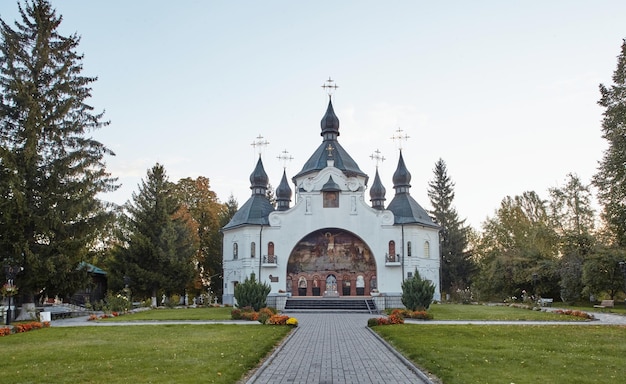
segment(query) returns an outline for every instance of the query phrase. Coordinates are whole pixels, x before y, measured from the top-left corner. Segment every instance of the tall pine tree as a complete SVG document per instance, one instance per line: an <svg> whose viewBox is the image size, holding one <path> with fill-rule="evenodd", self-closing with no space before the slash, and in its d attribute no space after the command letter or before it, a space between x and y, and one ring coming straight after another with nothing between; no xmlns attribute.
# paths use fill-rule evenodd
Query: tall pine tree
<svg viewBox="0 0 626 384"><path fill-rule="evenodd" d="M158 291L168 294L175 293L182 294L189 285L193 283L194 273L194 262L198 249L197 225L185 207L181 205L172 193L173 184L169 180L162 165L157 164L147 173L147 179L143 180L138 193L133 193L133 199L125 206L128 213L121 244L115 252L116 271L130 278L132 291L151 296L155 306Z"/></svg>
<svg viewBox="0 0 626 384"><path fill-rule="evenodd" d="M608 147L605 151L597 172L592 181L598 190L598 199L603 207L602 217L617 246L626 247L626 132L624 128L626 124L626 38L622 43L621 52L618 58L617 68L613 75L613 86L600 85L601 98L597 104L605 108L602 124L602 136L608 143Z"/></svg>
<svg viewBox="0 0 626 384"><path fill-rule="evenodd" d="M428 194L433 209L431 213L442 228L440 232L440 243L442 258L441 282L443 291L449 293L454 293L458 290L464 290L470 285L474 267L468 247L468 228L464 226L464 220L460 220L457 212L453 205L454 195L454 184L447 173L447 168L443 159L439 159L435 165L434 171L434 179L429 184Z"/></svg>
<svg viewBox="0 0 626 384"><path fill-rule="evenodd" d="M18 275L16 281L26 301L31 303L37 293L66 296L87 283L86 271L78 269L81 261L85 260L98 232L112 217L107 205L97 198L98 194L116 189L116 181L105 169L104 156L114 154L102 144L89 136L89 132L109 124L103 120L103 113L93 113L93 108L86 102L91 96L91 85L97 78L81 76L83 55L76 52L81 39L76 35L62 36L57 32L62 19L46 0L33 0L18 5L21 21L16 21L14 28L0 19L0 171L1 178L0 187L0 256L4 264L16 264L25 268Z"/></svg>

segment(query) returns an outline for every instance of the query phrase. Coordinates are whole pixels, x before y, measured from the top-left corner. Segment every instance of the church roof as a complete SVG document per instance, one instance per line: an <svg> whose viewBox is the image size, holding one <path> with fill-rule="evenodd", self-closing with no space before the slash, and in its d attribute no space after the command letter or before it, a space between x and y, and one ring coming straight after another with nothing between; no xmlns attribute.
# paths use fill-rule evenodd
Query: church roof
<svg viewBox="0 0 626 384"><path fill-rule="evenodd" d="M418 224L435 228L439 227L422 207L409 194L411 175L406 166L401 151L397 168L393 176L394 188L396 192L395 196L386 209L394 213L394 218L395 224Z"/></svg>
<svg viewBox="0 0 626 384"><path fill-rule="evenodd" d="M394 213L394 224L418 224L435 228L439 227L438 226L421 206L407 193L403 193L397 194L395 196L386 209Z"/></svg>
<svg viewBox="0 0 626 384"><path fill-rule="evenodd" d="M268 216L275 209L269 201L266 195L269 179L264 169L261 157L260 156L256 166L250 177L252 195L240 209L235 213L230 221L223 229L229 229L240 226L247 225L265 225L269 223Z"/></svg>
<svg viewBox="0 0 626 384"><path fill-rule="evenodd" d="M370 190L370 196L373 208L378 209L384 209L384 205L386 190L380 179L379 173L377 167L374 181Z"/></svg>
<svg viewBox="0 0 626 384"><path fill-rule="evenodd" d="M354 176L359 175L367 178L367 174L360 170L359 166L339 143L336 138L339 136L339 120L335 114L331 100L330 100L325 114L321 121L321 134L323 141L313 154L304 165L301 171L293 177L294 181L300 177L311 173L318 172L327 167L329 159L334 161L334 167L340 169L348 176Z"/></svg>
<svg viewBox="0 0 626 384"><path fill-rule="evenodd" d="M274 208L270 203L268 199L264 195L260 195L252 195L238 210L227 225L223 227L224 230L246 225L268 225L269 223L268 217L270 213L274 211Z"/></svg>

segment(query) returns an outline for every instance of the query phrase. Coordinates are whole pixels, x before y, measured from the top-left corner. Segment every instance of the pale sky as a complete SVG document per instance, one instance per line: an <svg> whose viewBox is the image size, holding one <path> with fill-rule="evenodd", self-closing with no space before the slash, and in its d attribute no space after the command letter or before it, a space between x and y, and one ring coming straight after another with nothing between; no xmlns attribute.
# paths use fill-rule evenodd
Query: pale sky
<svg viewBox="0 0 626 384"><path fill-rule="evenodd" d="M98 76L89 103L112 123L94 136L117 154L106 162L108 170L121 181L123 187L103 198L121 204L127 201L155 162L163 164L172 182L185 177L205 176L223 203L232 192L241 206L250 196L249 178L258 156L251 145L260 134L269 142L262 157L273 187L279 184L284 164L276 158L286 149L293 158L286 168L290 180L321 142L320 121L326 109L328 97L320 87L331 76L339 87L332 101L341 123L339 141L373 182L376 164L369 156L378 149L386 159L378 168L390 202L394 195L392 176L397 164L398 146L390 139L398 128L411 138L403 144L403 154L412 178L411 195L426 209L432 209L426 192L437 160L442 157L455 184L455 206L460 216L477 229L488 216L492 217L503 198L533 190L547 200L549 188L563 185L567 173L577 173L583 182L589 182L607 145L601 137L602 108L597 105L600 82L609 86L626 29L626 1L313 1L200 1L56 0L52 3L64 19L60 30L65 36L75 32L82 37L79 51L85 54L83 76ZM17 17L17 3L13 0L0 1L0 17L11 25Z"/></svg>

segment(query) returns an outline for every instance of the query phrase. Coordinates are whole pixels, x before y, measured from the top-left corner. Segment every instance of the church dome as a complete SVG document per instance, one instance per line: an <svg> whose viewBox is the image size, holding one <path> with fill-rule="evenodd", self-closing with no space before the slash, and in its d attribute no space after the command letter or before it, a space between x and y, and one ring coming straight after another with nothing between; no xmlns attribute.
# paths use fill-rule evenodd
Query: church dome
<svg viewBox="0 0 626 384"><path fill-rule="evenodd" d="M264 189L263 194L264 194L266 189L269 182L268 176L264 169L261 157L260 157L254 170L250 176L250 182L251 186L250 187L253 191L253 193L257 193L256 189Z"/></svg>
<svg viewBox="0 0 626 384"><path fill-rule="evenodd" d="M376 209L384 209L384 205L386 190L381 181L379 175L377 168L374 181L370 190L370 200L372 203L372 207Z"/></svg>
<svg viewBox="0 0 626 384"><path fill-rule="evenodd" d="M393 175L393 179L394 189L396 189L396 193L404 192L408 193L410 187L411 175L407 168L403 159L402 152L400 152L400 156L397 168Z"/></svg>
<svg viewBox="0 0 626 384"><path fill-rule="evenodd" d="M292 193L292 189L290 187L286 176L286 172L284 171L281 181L276 190L276 194L277 210L285 210L289 208L289 204L291 200Z"/></svg>
<svg viewBox="0 0 626 384"><path fill-rule="evenodd" d="M332 100L329 100L327 110L321 121L321 134L325 139L329 139L334 140L339 136L339 120L334 111L332 104Z"/></svg>

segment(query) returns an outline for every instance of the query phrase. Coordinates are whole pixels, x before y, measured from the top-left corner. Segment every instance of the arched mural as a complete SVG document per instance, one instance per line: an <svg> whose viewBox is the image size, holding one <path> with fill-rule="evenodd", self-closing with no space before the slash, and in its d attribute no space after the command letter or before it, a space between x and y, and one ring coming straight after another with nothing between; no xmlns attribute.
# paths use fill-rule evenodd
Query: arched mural
<svg viewBox="0 0 626 384"><path fill-rule="evenodd" d="M376 266L375 259L370 249L361 238L348 231L336 228L326 228L311 233L298 242L290 254L287 267L287 281L307 281L306 286L296 292L290 292L294 295L303 296L336 296L363 295L369 291L370 280L376 276ZM332 275L333 286L327 284L328 278Z"/></svg>

